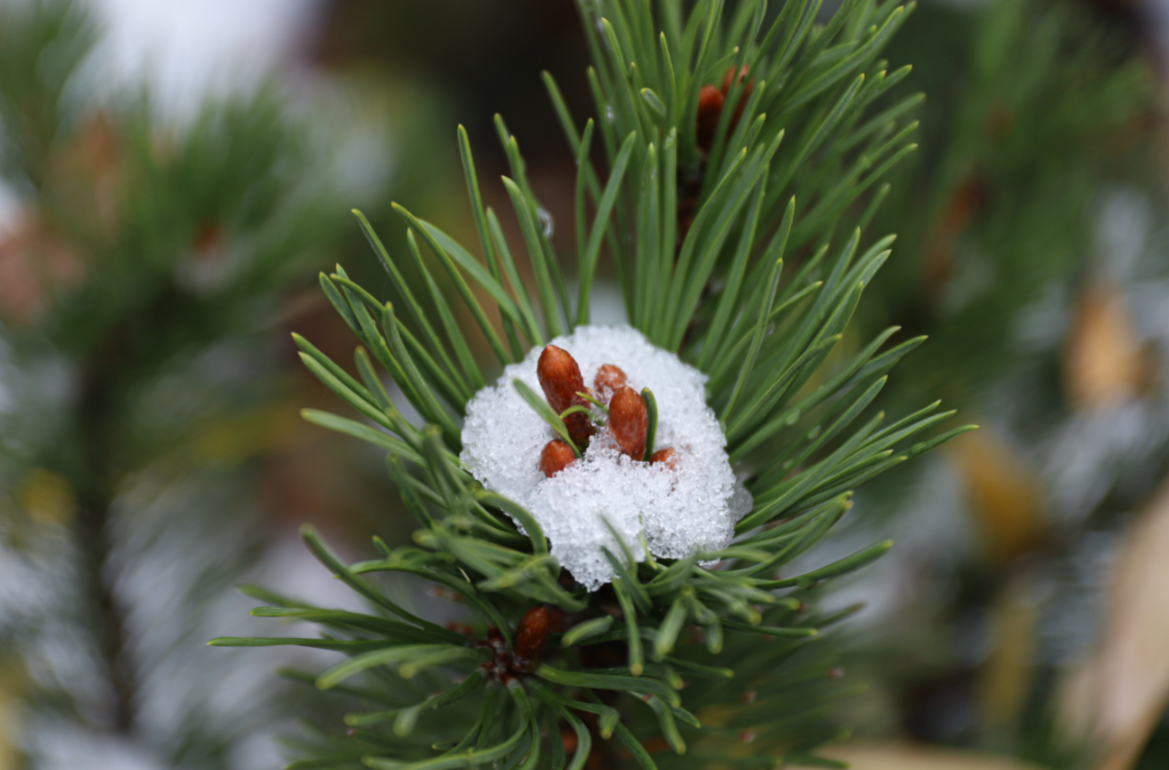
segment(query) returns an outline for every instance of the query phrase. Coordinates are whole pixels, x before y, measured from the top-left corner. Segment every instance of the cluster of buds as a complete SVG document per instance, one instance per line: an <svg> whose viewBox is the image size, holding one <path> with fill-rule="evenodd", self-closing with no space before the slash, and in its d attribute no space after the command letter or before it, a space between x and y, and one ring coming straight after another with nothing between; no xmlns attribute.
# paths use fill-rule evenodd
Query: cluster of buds
<svg viewBox="0 0 1169 770"><path fill-rule="evenodd" d="M575 461L578 451L586 449L597 429L588 410L591 404L603 406L608 412L605 425L622 453L635 460L674 467L678 457L672 447L656 451L649 458L645 457L648 426L648 411L644 398L627 384L627 375L618 367L611 364L602 365L594 375L592 388L586 388L578 363L568 352L554 345L547 345L538 360L537 374L547 402L557 414L561 414L573 446L560 439L550 440L541 453L540 468L546 477L551 477Z"/></svg>

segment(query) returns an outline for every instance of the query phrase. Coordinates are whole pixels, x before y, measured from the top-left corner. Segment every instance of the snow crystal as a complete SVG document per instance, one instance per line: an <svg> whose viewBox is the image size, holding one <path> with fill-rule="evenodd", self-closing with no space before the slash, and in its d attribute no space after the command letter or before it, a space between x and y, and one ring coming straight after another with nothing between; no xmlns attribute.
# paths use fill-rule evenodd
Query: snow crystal
<svg viewBox="0 0 1169 770"><path fill-rule="evenodd" d="M638 462L620 453L612 436L603 428L594 436L583 457L549 479L538 468L542 448L555 437L553 431L519 395L512 382L517 378L542 395L536 368L542 348L533 349L522 362L506 367L498 383L480 390L469 403L462 434L464 467L485 487L524 506L538 522L551 543L551 552L576 580L591 591L610 581L615 573L602 548L620 556L622 549L612 534L616 531L637 562L646 560L646 549L656 557L675 559L725 548L733 537L734 524L750 509L751 499L733 473L725 448L726 439L713 411L705 402L706 376L671 353L654 347L641 333L629 327L587 326L551 341L576 358L587 386L591 387L600 365L613 363L626 373L629 385L639 392L648 387L656 398L659 420L654 449L675 448L678 460L675 468Z"/></svg>

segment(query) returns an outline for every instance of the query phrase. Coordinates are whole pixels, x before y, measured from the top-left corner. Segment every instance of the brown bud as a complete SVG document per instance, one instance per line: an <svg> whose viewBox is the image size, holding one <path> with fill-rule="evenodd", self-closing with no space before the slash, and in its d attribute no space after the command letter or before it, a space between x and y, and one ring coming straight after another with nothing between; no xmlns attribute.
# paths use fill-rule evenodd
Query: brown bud
<svg viewBox="0 0 1169 770"><path fill-rule="evenodd" d="M484 641L485 646L489 647L497 655L503 655L506 651L506 641L502 634L497 628L489 626L487 630L486 637Z"/></svg>
<svg viewBox="0 0 1169 770"><path fill-rule="evenodd" d="M680 458L676 451L672 448L664 448L654 452L650 459L650 463L655 465L661 464L672 470L676 469Z"/></svg>
<svg viewBox="0 0 1169 770"><path fill-rule="evenodd" d="M588 406L588 402L576 395L579 392L585 392L585 387L579 366L571 354L554 345L547 345L539 358L537 372L540 383L549 404L558 415L575 405ZM590 438L596 432L588 414L578 413L567 416L564 421L573 442L580 448L587 447Z"/></svg>
<svg viewBox="0 0 1169 770"><path fill-rule="evenodd" d="M577 362L568 352L554 345L547 345L543 351L538 362L537 372L540 383L549 404L558 414L573 406L577 399L576 393L584 391L584 382Z"/></svg>
<svg viewBox="0 0 1169 770"><path fill-rule="evenodd" d="M697 146L705 152L709 152L714 140L722 108L725 102L725 96L723 92L711 85L705 85L700 88L697 115Z"/></svg>
<svg viewBox="0 0 1169 770"><path fill-rule="evenodd" d="M643 398L632 388L624 386L615 393L609 404L609 428L623 453L636 460L641 460L644 454L647 437L648 419L648 412Z"/></svg>
<svg viewBox="0 0 1169 770"><path fill-rule="evenodd" d="M546 606L539 606L528 610L521 619L517 631L514 648L515 656L520 659L526 661L534 659L546 643L552 629L552 613Z"/></svg>
<svg viewBox="0 0 1169 770"><path fill-rule="evenodd" d="M549 442L542 451L540 461L540 469L548 479L569 465L576 459L575 450L562 440L557 439Z"/></svg>
<svg viewBox="0 0 1169 770"><path fill-rule="evenodd" d="M724 76L722 87L722 91L724 95L729 94L732 84L734 72L734 66L728 68ZM741 83L749 72L749 64L744 64L739 70L738 82Z"/></svg>
<svg viewBox="0 0 1169 770"><path fill-rule="evenodd" d="M566 417L564 421L570 437L576 446L583 449L588 447L591 437L596 433L596 428L593 424L589 415L582 413L576 413ZM578 405L588 405L582 398Z"/></svg>
<svg viewBox="0 0 1169 770"><path fill-rule="evenodd" d="M744 87L739 100L736 105L734 114L728 126L728 134L734 131L741 117L745 106L753 90L753 81L748 80ZM734 68L732 67L727 70L724 79L722 91L725 96L729 94L732 84L734 73ZM746 76L749 70L749 66L745 64L739 69L738 82L741 83Z"/></svg>
<svg viewBox="0 0 1169 770"><path fill-rule="evenodd" d="M611 394L627 384L627 379L626 374L617 366L610 364L604 364L599 368L595 378L595 389L601 393L602 397L607 394Z"/></svg>

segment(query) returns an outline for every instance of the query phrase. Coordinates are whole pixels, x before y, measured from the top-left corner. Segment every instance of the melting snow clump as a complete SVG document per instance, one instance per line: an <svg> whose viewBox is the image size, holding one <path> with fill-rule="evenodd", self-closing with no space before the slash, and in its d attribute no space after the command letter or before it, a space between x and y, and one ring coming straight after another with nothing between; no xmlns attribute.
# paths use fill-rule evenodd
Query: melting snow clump
<svg viewBox="0 0 1169 770"><path fill-rule="evenodd" d="M636 461L620 452L610 432L600 427L582 457L548 479L539 468L541 450L556 434L515 389L512 381L517 378L542 395L536 367L543 348L534 348L522 362L507 366L498 382L479 391L469 403L462 433L464 467L485 487L527 508L551 542L551 552L576 580L592 592L614 578L614 571L601 548L620 556L621 549L605 521L618 533L637 561L646 559L646 549L656 557L674 559L723 549L731 542L735 523L751 509L751 498L733 474L725 449L726 439L705 395L706 376L667 351L654 347L641 333L629 327L587 326L551 341L577 359L586 387L592 387L598 368L609 363L621 368L637 393L648 387L655 396L659 418L654 448L672 447L677 454L673 467Z"/></svg>

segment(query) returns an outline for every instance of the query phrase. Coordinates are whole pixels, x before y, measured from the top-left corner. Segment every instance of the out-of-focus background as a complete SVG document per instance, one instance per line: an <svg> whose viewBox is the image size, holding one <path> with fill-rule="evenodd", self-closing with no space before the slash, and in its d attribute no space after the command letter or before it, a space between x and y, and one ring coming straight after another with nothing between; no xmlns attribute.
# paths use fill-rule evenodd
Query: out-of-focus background
<svg viewBox="0 0 1169 770"><path fill-rule="evenodd" d="M276 769L297 718L330 725L340 718L269 671L299 657L206 648L208 637L250 632L238 583L269 584L328 605L352 602L301 549L295 528L311 521L356 557L374 532L394 544L409 539L409 526L376 452L299 421L299 407L343 408L300 368L288 332L298 331L336 360L349 360L355 344L316 286L316 274L338 262L370 290L388 289L347 211L362 208L395 255L407 250L389 204L397 199L458 236L472 233L453 129L466 124L485 180L504 170L491 117L500 111L518 136L555 234L570 250L574 168L539 80L543 68L557 76L576 115L588 114L584 49L572 0L203 0L199 2L0 0L0 768ZM869 236L899 233L894 256L867 296L846 346L857 347L890 322L932 340L898 369L884 397L888 409L938 396L983 429L863 490L832 551L893 535L895 551L828 601L867 606L846 632L832 639L858 692L835 718L854 726L857 737L836 751L862 770L1163 770L1169 766L1169 336L1169 4L1160 0L922 0L887 57L916 66L902 93L924 91L920 152L898 172ZM601 293L604 320L621 320L615 292ZM417 604L442 600L415 590ZM504 191L487 181L488 202Z"/></svg>

